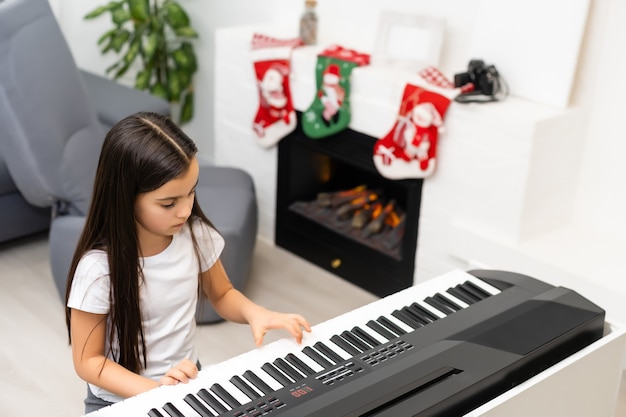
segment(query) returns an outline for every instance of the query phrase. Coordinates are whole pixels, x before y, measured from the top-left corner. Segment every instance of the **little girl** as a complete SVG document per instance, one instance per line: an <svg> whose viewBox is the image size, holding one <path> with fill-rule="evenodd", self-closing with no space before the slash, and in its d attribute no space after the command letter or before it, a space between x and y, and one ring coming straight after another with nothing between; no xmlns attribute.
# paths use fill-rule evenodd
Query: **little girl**
<svg viewBox="0 0 626 417"><path fill-rule="evenodd" d="M90 412L159 386L188 382L198 375L198 357L194 344L196 326L195 313L199 294L204 294L223 318L250 325L256 345L260 345L267 330L284 328L301 343L303 330L310 331L309 323L300 315L274 312L255 304L232 286L219 259L225 243L223 239L203 213L194 197L199 171L196 145L170 119L153 113L138 113L122 120L109 131L104 141L97 169L90 209L70 269L66 297L66 317L75 371L89 385L84 412Z"/></svg>

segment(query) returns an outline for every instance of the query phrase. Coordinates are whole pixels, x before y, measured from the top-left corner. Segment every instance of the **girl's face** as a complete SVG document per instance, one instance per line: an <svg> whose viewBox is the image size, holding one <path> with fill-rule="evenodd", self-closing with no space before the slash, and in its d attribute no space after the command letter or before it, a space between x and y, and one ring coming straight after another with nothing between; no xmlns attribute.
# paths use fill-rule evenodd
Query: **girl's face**
<svg viewBox="0 0 626 417"><path fill-rule="evenodd" d="M191 213L195 196L195 188L197 184L199 172L199 166L197 160L193 158L187 171L180 176L166 183L156 190L138 195L135 202L135 216L139 241L144 256L149 256L150 248L157 249L152 245L169 242L172 236L182 228Z"/></svg>

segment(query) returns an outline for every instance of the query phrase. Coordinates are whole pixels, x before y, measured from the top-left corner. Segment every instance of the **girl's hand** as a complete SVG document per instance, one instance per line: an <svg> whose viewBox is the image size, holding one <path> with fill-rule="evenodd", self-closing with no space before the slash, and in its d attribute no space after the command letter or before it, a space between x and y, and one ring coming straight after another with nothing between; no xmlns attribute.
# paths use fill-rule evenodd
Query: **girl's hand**
<svg viewBox="0 0 626 417"><path fill-rule="evenodd" d="M175 385L179 383L179 382L186 383L191 379L197 378L198 372L197 365L188 359L185 359L167 371L165 375L160 379L160 385Z"/></svg>
<svg viewBox="0 0 626 417"><path fill-rule="evenodd" d="M271 329L285 329L295 338L298 344L302 343L303 329L308 332L312 330L307 320L299 314L293 314L281 313L260 308L253 316L249 321L255 342L257 346L261 346L265 334Z"/></svg>

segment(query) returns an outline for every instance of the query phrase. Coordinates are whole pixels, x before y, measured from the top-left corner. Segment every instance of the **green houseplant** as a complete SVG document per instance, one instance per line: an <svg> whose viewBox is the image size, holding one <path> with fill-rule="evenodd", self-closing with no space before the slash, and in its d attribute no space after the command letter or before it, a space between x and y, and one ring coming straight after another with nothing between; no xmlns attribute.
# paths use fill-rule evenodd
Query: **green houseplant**
<svg viewBox="0 0 626 417"><path fill-rule="evenodd" d="M84 19L95 19L106 13L110 14L113 26L97 40L103 54L114 52L119 55L119 59L105 70L107 74L112 74L113 79L119 79L132 68L137 70L134 83L135 88L148 91L180 106L180 113L177 118L178 122L183 123L189 121L193 116L194 101L193 76L197 70L197 62L192 41L199 34L191 27L189 16L178 2L170 0L117 0L96 8L86 15Z"/></svg>

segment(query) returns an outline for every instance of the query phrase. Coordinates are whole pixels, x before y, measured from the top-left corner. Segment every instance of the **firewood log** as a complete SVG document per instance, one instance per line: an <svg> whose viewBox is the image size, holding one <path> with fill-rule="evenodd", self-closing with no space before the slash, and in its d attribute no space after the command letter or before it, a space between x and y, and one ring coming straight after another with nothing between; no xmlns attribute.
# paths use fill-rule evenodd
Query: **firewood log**
<svg viewBox="0 0 626 417"><path fill-rule="evenodd" d="M318 193L317 197L317 201L318 205L326 207L330 206L335 207L339 205L350 201L358 197L363 195L367 192L365 185L361 185L352 189L339 191L335 192L324 192Z"/></svg>
<svg viewBox="0 0 626 417"><path fill-rule="evenodd" d="M375 218L373 218L371 222L365 227L364 231L366 236L370 236L373 234L380 232L384 223L386 217L393 209L395 205L395 199L391 199L385 206Z"/></svg>

